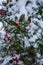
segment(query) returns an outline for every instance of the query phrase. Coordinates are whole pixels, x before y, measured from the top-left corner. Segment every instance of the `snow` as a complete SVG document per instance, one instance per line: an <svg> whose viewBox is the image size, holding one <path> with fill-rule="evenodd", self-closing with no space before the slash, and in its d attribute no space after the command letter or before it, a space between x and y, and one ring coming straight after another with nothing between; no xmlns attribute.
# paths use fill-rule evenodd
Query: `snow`
<svg viewBox="0 0 43 65"><path fill-rule="evenodd" d="M37 52L37 57L40 58L41 58L41 55L38 53Z"/></svg>
<svg viewBox="0 0 43 65"><path fill-rule="evenodd" d="M25 48L30 46L28 39L25 37L24 38L25 44ZM26 41L25 42L25 40L26 40Z"/></svg>
<svg viewBox="0 0 43 65"><path fill-rule="evenodd" d="M5 56L4 61L1 65L6 65L9 61L9 60L13 59L9 56L7 57L6 58Z"/></svg>
<svg viewBox="0 0 43 65"><path fill-rule="evenodd" d="M37 35L32 35L34 36L30 38L29 41L31 42L35 42L36 38L37 40Z"/></svg>
<svg viewBox="0 0 43 65"><path fill-rule="evenodd" d="M0 31L2 29L3 25L2 21L1 23L0 21Z"/></svg>
<svg viewBox="0 0 43 65"><path fill-rule="evenodd" d="M43 5L43 0L38 0L38 2L39 2L42 7Z"/></svg>
<svg viewBox="0 0 43 65"><path fill-rule="evenodd" d="M40 65L43 64L43 59L40 60Z"/></svg>
<svg viewBox="0 0 43 65"><path fill-rule="evenodd" d="M23 1L19 0L16 4L16 1L13 0L12 2L14 5L13 5L12 9L10 7L8 7L8 10L9 12L12 12L12 15L10 16L10 19L13 19L14 20L14 15L18 17L18 20L22 14L25 14L25 17L28 18L28 16L32 15L32 14L35 15L37 13L38 5L36 4L36 1L38 1L42 7L43 6L43 0L31 0L31 3L28 4L25 8L26 0L22 0ZM34 35L29 39L29 41L28 40L26 37L24 39L25 40L25 47L27 47L30 46L29 42L35 42L36 39L38 39L38 37L40 37L41 29L38 30L38 32L35 35L32 34L34 33L34 30L36 30L38 27L34 24L37 21L37 23L39 23L39 26L43 29L43 21L41 20L41 15L39 13L37 17L40 19L39 21L37 18L33 18L31 19L31 27L28 26L28 27L25 28L30 29L29 31L31 33L31 35ZM2 22L0 22L0 43L2 42L3 39L1 40L2 37L4 38L4 35L7 33L5 31L3 27L3 25ZM12 57L11 56L8 56L6 57L4 59L0 57L0 60L4 60L4 62L1 65L6 65L9 62L10 59L12 59ZM38 46L37 43L34 44L34 47L37 48ZM40 58L40 54L39 53L37 53L37 57ZM41 61L40 61L40 65L43 63L43 59L41 59ZM19 61L19 64L21 63L21 64L23 64L21 61ZM3 3L1 1L3 1L3 0L0 0L0 3ZM10 3L7 5L8 6ZM34 8L35 10L32 9ZM17 11L19 11L18 13ZM29 12L29 14L27 12ZM2 46L2 44L0 46ZM0 6L1 9L1 6ZM35 22L33 23L33 22ZM4 8L4 7L3 8ZM6 9L6 8L5 8ZM36 10L36 11L35 10Z"/></svg>
<svg viewBox="0 0 43 65"><path fill-rule="evenodd" d="M3 24L4 23L0 22L0 50L3 45L4 41L5 40L3 40L5 36L6 33L4 29Z"/></svg>
<svg viewBox="0 0 43 65"><path fill-rule="evenodd" d="M34 48L38 48L38 44L36 43L32 46L34 46Z"/></svg>

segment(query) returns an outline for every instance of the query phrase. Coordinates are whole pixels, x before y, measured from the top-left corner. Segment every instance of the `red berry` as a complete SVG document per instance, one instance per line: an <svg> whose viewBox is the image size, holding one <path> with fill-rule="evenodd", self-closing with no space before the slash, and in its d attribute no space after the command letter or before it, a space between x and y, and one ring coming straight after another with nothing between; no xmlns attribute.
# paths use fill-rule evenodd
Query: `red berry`
<svg viewBox="0 0 43 65"><path fill-rule="evenodd" d="M13 56L13 60L17 62L19 61L19 58L15 56L14 58Z"/></svg>
<svg viewBox="0 0 43 65"><path fill-rule="evenodd" d="M9 37L11 36L7 37L8 41L11 41L11 37Z"/></svg>
<svg viewBox="0 0 43 65"><path fill-rule="evenodd" d="M16 59L16 57L11 58L15 61Z"/></svg>
<svg viewBox="0 0 43 65"><path fill-rule="evenodd" d="M19 26L19 22L18 18L15 22L15 25L18 26Z"/></svg>
<svg viewBox="0 0 43 65"><path fill-rule="evenodd" d="M11 42L11 38L12 37L8 36L7 32L5 36L9 42L10 40Z"/></svg>
<svg viewBox="0 0 43 65"><path fill-rule="evenodd" d="M17 58L16 56L16 62L20 61L19 60L18 56Z"/></svg>
<svg viewBox="0 0 43 65"><path fill-rule="evenodd" d="M4 10L0 10L0 15L3 15L4 14Z"/></svg>

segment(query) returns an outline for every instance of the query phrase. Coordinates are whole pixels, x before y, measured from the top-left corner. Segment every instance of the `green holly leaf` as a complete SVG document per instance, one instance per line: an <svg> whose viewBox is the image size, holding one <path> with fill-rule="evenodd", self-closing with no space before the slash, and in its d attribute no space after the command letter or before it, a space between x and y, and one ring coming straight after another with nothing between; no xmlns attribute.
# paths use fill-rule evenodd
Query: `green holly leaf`
<svg viewBox="0 0 43 65"><path fill-rule="evenodd" d="M16 43L14 46L15 50L18 46Z"/></svg>
<svg viewBox="0 0 43 65"><path fill-rule="evenodd" d="M35 52L35 48L32 46L29 47L28 46L26 50L30 53L34 54Z"/></svg>
<svg viewBox="0 0 43 65"><path fill-rule="evenodd" d="M39 48L43 50L43 45L41 44L39 44Z"/></svg>
<svg viewBox="0 0 43 65"><path fill-rule="evenodd" d="M40 6L38 12L41 16L42 14L42 10Z"/></svg>
<svg viewBox="0 0 43 65"><path fill-rule="evenodd" d="M14 21L10 20L8 23L11 25L14 25L15 24Z"/></svg>
<svg viewBox="0 0 43 65"><path fill-rule="evenodd" d="M39 47L41 55L43 54L43 44L39 44Z"/></svg>
<svg viewBox="0 0 43 65"><path fill-rule="evenodd" d="M18 52L22 52L23 51L23 47L19 46L21 45L16 44L15 46L14 44L14 49Z"/></svg>
<svg viewBox="0 0 43 65"><path fill-rule="evenodd" d="M30 24L31 22L31 17L32 16L28 17L28 20Z"/></svg>
<svg viewBox="0 0 43 65"><path fill-rule="evenodd" d="M25 15L26 14L22 14L20 17L19 21L22 22L23 22Z"/></svg>

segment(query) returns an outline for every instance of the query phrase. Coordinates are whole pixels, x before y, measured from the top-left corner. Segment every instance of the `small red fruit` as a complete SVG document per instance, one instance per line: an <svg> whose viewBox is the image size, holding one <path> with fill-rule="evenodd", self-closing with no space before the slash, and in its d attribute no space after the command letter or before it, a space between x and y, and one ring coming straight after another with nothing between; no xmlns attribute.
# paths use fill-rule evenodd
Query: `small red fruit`
<svg viewBox="0 0 43 65"><path fill-rule="evenodd" d="M19 26L19 22L18 18L15 22L15 25L18 26Z"/></svg>
<svg viewBox="0 0 43 65"><path fill-rule="evenodd" d="M16 62L20 61L18 60L20 59L16 57Z"/></svg>
<svg viewBox="0 0 43 65"><path fill-rule="evenodd" d="M18 62L19 60L19 58L15 56L13 58L14 61Z"/></svg>
<svg viewBox="0 0 43 65"><path fill-rule="evenodd" d="M9 37L11 36L7 37L8 41L11 41L11 37Z"/></svg>
<svg viewBox="0 0 43 65"><path fill-rule="evenodd" d="M11 42L11 38L12 37L8 36L7 32L5 36L9 42L10 40Z"/></svg>
<svg viewBox="0 0 43 65"><path fill-rule="evenodd" d="M2 15L6 12L4 10L0 9L0 15Z"/></svg>
<svg viewBox="0 0 43 65"><path fill-rule="evenodd" d="M15 61L16 57L11 58Z"/></svg>

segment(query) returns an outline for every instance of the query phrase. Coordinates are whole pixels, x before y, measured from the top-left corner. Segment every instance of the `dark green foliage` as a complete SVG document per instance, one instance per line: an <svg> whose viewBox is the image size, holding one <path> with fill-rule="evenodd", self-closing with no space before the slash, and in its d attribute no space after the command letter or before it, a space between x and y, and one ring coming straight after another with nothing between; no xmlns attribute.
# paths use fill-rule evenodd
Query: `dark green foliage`
<svg viewBox="0 0 43 65"><path fill-rule="evenodd" d="M32 16L28 17L28 20L30 24L31 22L31 17Z"/></svg>
<svg viewBox="0 0 43 65"><path fill-rule="evenodd" d="M15 0L17 1L19 0Z"/></svg>
<svg viewBox="0 0 43 65"><path fill-rule="evenodd" d="M41 16L42 14L42 8L40 6L38 12Z"/></svg>
<svg viewBox="0 0 43 65"><path fill-rule="evenodd" d="M10 20L8 23L10 24L8 25L14 25L15 24L14 21Z"/></svg>
<svg viewBox="0 0 43 65"><path fill-rule="evenodd" d="M19 21L22 22L24 21L25 15L26 14L22 14L20 17Z"/></svg>
<svg viewBox="0 0 43 65"><path fill-rule="evenodd" d="M9 63L13 63L13 60L10 60Z"/></svg>
<svg viewBox="0 0 43 65"><path fill-rule="evenodd" d="M26 6L30 3L32 2L29 0L27 1L25 6Z"/></svg>
<svg viewBox="0 0 43 65"><path fill-rule="evenodd" d="M33 46L29 46L31 47L26 48L27 52L33 55L34 53L35 55L35 48Z"/></svg>
<svg viewBox="0 0 43 65"><path fill-rule="evenodd" d="M8 4L6 2L2 2L3 6L6 6Z"/></svg>
<svg viewBox="0 0 43 65"><path fill-rule="evenodd" d="M19 53L23 52L24 48L23 50L23 47L17 44L15 44L14 47L15 50Z"/></svg>
<svg viewBox="0 0 43 65"><path fill-rule="evenodd" d="M43 55L43 44L39 44L40 54Z"/></svg>

